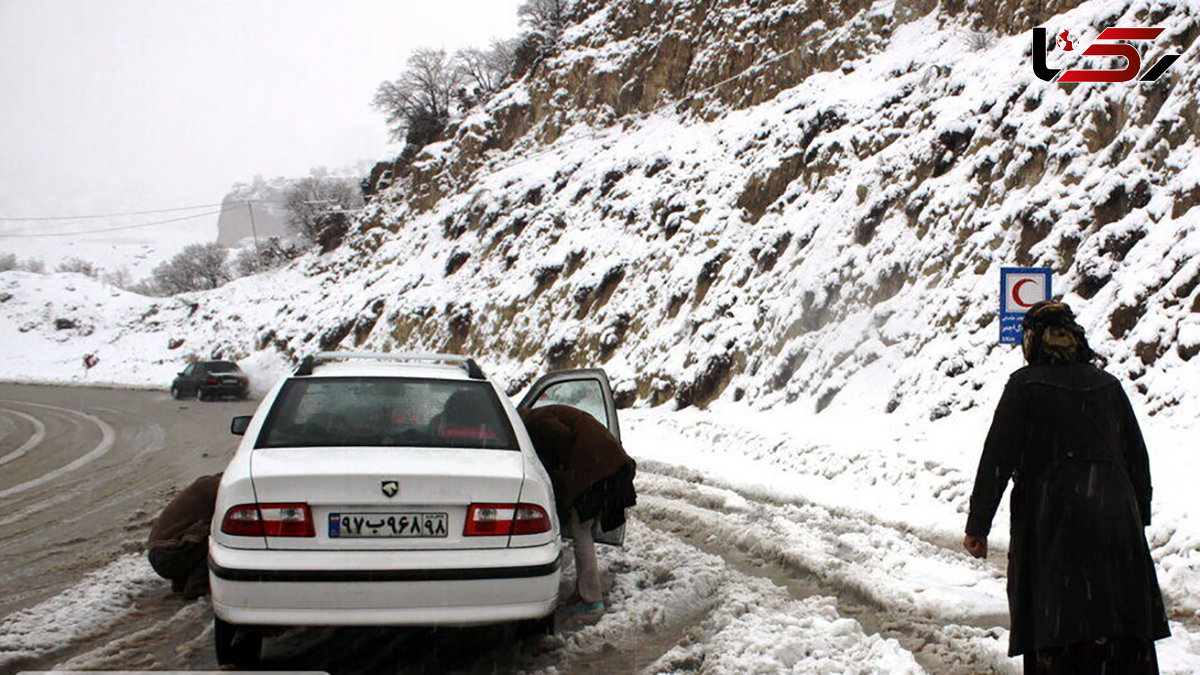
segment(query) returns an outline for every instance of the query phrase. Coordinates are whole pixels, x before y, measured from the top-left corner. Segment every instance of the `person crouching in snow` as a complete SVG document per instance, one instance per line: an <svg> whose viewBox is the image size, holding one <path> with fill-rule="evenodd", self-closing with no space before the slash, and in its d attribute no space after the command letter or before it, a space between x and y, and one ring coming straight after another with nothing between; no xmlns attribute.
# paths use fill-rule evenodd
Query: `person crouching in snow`
<svg viewBox="0 0 1200 675"><path fill-rule="evenodd" d="M550 405L520 412L536 451L551 478L560 521L566 523L573 542L577 576L575 596L568 600L566 611L573 614L604 610L604 606L592 531L596 520L604 532L615 529L625 522L624 510L636 503L636 496L633 486L636 464L625 452L620 443L603 424L584 411L564 405Z"/></svg>
<svg viewBox="0 0 1200 675"><path fill-rule="evenodd" d="M172 583L172 592L182 592L186 599L194 599L208 592L207 548L211 522L214 512L217 493L222 473L200 477L176 495L158 516L151 528L148 543L148 559L155 572Z"/></svg>
<svg viewBox="0 0 1200 675"><path fill-rule="evenodd" d="M1154 641L1170 635L1154 567L1142 528L1150 524L1151 486L1147 452L1133 410L1117 379L1090 363L1094 355L1067 304L1045 300L1030 308L1023 319L1024 355L1029 365L1012 373L997 407L978 468L963 545L976 559L985 557L991 523L1009 479L1013 479L1008 576L1008 593L1011 621L1009 656L1024 655L1026 673L1158 673Z"/></svg>

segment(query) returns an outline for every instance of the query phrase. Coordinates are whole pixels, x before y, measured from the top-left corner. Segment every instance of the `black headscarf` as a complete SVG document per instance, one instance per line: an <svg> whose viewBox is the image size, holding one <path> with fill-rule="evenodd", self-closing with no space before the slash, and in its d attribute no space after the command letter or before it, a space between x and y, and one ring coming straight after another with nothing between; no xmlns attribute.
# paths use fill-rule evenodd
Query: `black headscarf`
<svg viewBox="0 0 1200 675"><path fill-rule="evenodd" d="M1022 322L1023 330L1023 349L1026 359L1030 364L1041 363L1063 363L1090 362L1095 356L1088 343L1082 327L1077 324L1071 308L1063 302L1042 301L1033 305L1025 314Z"/></svg>

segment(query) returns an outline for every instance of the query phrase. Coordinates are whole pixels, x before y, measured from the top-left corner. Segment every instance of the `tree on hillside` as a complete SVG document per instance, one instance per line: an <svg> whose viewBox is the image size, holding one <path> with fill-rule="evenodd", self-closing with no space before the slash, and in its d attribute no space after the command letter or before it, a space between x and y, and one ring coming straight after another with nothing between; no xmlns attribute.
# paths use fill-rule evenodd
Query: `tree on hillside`
<svg viewBox="0 0 1200 675"><path fill-rule="evenodd" d="M462 97L465 105L472 106L490 97L502 87L512 71L515 60L517 40L495 40L488 49L469 48L460 50L455 54L454 63L464 84L465 93Z"/></svg>
<svg viewBox="0 0 1200 675"><path fill-rule="evenodd" d="M21 260L13 253L0 254L0 272L16 270L41 274L45 272L45 265L43 261L36 259Z"/></svg>
<svg viewBox="0 0 1200 675"><path fill-rule="evenodd" d="M528 0L517 9L519 17L528 30L544 35L552 45L557 43L561 37L568 23L571 0Z"/></svg>
<svg viewBox="0 0 1200 675"><path fill-rule="evenodd" d="M301 247L293 243L284 241L278 237L270 237L259 246L246 248L237 253L231 263L232 273L239 277L256 274L281 267L297 257L302 253Z"/></svg>
<svg viewBox="0 0 1200 675"><path fill-rule="evenodd" d="M222 285L231 279L225 265L227 254L226 248L214 243L188 245L172 258L156 267L151 274L156 292L165 295L174 295L179 293L212 289Z"/></svg>
<svg viewBox="0 0 1200 675"><path fill-rule="evenodd" d="M80 258L74 257L69 257L60 262L56 267L56 272L65 273L77 273L94 278L98 277L100 273L94 264Z"/></svg>
<svg viewBox="0 0 1200 675"><path fill-rule="evenodd" d="M404 141L409 148L418 149L437 139L448 122L454 95L463 82L463 76L443 51L423 48L414 51L407 60L407 68L398 79L380 84L373 101L373 106L387 116L393 140Z"/></svg>
<svg viewBox="0 0 1200 675"><path fill-rule="evenodd" d="M534 68L541 60L555 51L569 22L572 6L571 0L528 0L518 8L520 20L525 29L514 48L514 61L511 71L511 78L519 79Z"/></svg>
<svg viewBox="0 0 1200 675"><path fill-rule="evenodd" d="M321 241L322 232L327 225L329 214L354 209L362 205L362 197L355 180L331 177L318 170L308 177L295 181L286 191L284 197L284 206L287 211L288 225L298 234L309 242Z"/></svg>
<svg viewBox="0 0 1200 675"><path fill-rule="evenodd" d="M31 273L44 274L46 269L44 261L37 259L30 258L21 262L18 269Z"/></svg>
<svg viewBox="0 0 1200 675"><path fill-rule="evenodd" d="M122 267L114 271L101 274L102 281L118 288L129 291L139 287L139 285L134 283L128 268Z"/></svg>

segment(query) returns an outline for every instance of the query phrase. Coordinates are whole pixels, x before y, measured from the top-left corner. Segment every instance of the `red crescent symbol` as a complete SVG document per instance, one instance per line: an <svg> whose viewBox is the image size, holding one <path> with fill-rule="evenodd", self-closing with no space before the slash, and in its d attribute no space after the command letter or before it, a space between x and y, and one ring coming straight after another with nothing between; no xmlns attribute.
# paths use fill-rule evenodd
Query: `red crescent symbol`
<svg viewBox="0 0 1200 675"><path fill-rule="evenodd" d="M1015 283L1012 289L1012 296L1013 300L1018 306L1027 308L1032 306L1032 303L1026 303L1021 300L1020 291L1022 285L1029 283L1034 283L1034 279L1022 279Z"/></svg>

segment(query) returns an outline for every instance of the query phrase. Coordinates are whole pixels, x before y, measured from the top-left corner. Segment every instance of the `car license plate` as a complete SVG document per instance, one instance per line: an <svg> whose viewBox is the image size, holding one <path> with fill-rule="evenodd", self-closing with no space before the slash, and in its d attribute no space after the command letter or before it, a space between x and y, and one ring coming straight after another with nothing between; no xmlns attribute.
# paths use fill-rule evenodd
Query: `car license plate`
<svg viewBox="0 0 1200 675"><path fill-rule="evenodd" d="M431 538L446 537L448 515L444 513L329 513L328 530L330 538L376 537L383 538Z"/></svg>

